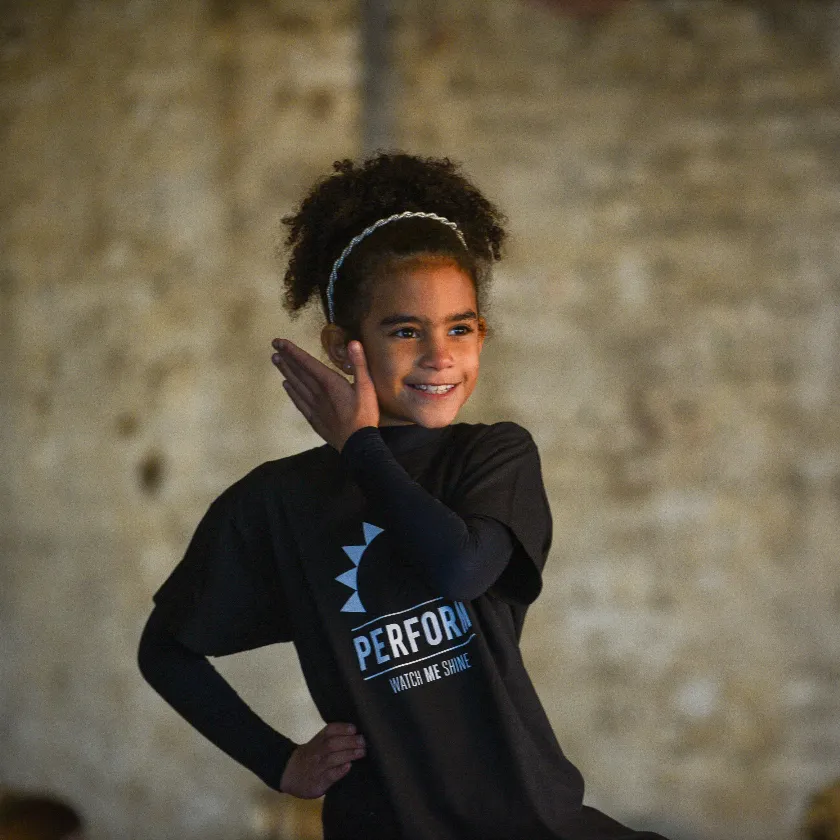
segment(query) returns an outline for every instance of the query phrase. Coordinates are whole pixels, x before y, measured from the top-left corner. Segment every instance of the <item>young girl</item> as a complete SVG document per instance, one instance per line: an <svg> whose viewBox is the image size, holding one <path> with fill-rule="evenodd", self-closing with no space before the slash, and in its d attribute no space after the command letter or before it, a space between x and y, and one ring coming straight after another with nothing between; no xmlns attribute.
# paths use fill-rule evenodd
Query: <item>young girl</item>
<svg viewBox="0 0 840 840"><path fill-rule="evenodd" d="M222 493L203 518L181 562L160 589L140 644L139 664L148 681L193 726L275 789L303 798L325 797L323 815L325 840L540 840L657 837L631 831L582 803L583 778L561 751L524 667L518 646L527 607L538 596L552 525L535 445L527 431L513 423L453 424L475 386L487 327L480 308L492 261L499 258L504 235L501 214L449 161L382 153L358 165L338 161L333 174L315 185L288 224L291 255L285 278L287 306L293 313L317 297L327 318L320 339L334 371L286 339L273 340L273 357L288 395L326 445L260 466ZM281 641L294 643L309 690L327 726L301 746L276 732L253 713L206 659Z"/></svg>

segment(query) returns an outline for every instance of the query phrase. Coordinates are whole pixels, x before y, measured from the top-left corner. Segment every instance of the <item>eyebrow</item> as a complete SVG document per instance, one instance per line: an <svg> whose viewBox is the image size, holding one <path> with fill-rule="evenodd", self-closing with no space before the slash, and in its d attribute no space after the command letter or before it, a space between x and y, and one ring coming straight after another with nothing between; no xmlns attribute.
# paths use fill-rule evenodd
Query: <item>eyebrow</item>
<svg viewBox="0 0 840 840"><path fill-rule="evenodd" d="M419 316L402 313L398 313L393 315L387 316L380 321L380 326L385 327L394 325L400 323L411 323L420 324L424 321ZM446 323L452 323L458 321L478 320L477 313L473 310L467 310L467 311L450 315L445 318Z"/></svg>

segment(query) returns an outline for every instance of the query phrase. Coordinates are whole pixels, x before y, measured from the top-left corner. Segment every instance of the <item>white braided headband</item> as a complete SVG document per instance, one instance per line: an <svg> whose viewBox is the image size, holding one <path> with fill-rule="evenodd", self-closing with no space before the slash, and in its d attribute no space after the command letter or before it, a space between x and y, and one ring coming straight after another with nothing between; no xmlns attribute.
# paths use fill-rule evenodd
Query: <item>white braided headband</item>
<svg viewBox="0 0 840 840"><path fill-rule="evenodd" d="M464 237L455 222L434 213L417 211L405 211L378 220L358 234L349 242L333 265L326 290L329 323L334 323L334 288L338 271L343 262L354 247L365 238L376 230L384 225L397 220L414 217L433 219L446 225L454 231L465 248L467 247Z"/></svg>

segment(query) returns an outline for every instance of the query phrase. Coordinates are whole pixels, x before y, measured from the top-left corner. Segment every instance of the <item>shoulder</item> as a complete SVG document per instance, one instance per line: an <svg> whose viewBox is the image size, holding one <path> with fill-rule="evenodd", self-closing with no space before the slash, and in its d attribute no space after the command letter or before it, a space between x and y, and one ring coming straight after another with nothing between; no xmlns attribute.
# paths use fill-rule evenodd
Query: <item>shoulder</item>
<svg viewBox="0 0 840 840"><path fill-rule="evenodd" d="M284 490L312 478L316 474L327 472L337 467L338 455L328 444L314 448L279 459L264 462L251 470L225 489L214 501L211 506L219 513L226 512L237 518L252 515L265 504L266 499L274 499L283 494Z"/></svg>
<svg viewBox="0 0 840 840"><path fill-rule="evenodd" d="M472 424L462 423L452 425L452 442L468 454L479 454L483 452L515 451L519 452L536 451L536 445L529 431L517 423L510 421L502 421L491 424L476 423Z"/></svg>

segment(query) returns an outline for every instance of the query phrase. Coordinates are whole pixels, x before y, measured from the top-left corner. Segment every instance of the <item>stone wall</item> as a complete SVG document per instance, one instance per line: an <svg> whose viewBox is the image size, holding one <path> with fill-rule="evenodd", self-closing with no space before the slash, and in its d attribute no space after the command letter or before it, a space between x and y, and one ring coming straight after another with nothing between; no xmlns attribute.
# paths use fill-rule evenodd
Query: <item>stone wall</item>
<svg viewBox="0 0 840 840"><path fill-rule="evenodd" d="M794 28L775 31L754 4L722 1L671 6L630 1L598 25L584 25L525 0L404 0L395 19L399 77L398 143L411 151L457 158L511 217L511 246L496 278L481 383L463 419L514 419L531 429L540 446L556 531L543 594L532 609L524 640L525 656L561 742L588 779L588 800L636 826L657 827L675 840L791 840L809 792L833 778L840 752L840 571L840 409L840 72L836 58L838 3L799 4ZM358 10L346 0L19 2L3 5L0 322L3 478L0 699L0 783L51 789L74 800L89 817L91 840L249 837L261 784L201 739L157 698L135 670L135 645L154 590L178 558L208 501L252 466L318 443L283 395L268 359L268 338L284 333L315 350L315 319L288 320L281 308L275 247L281 217L334 159L359 153ZM216 663L260 713L295 739L306 739L319 725L291 651L271 648Z"/></svg>

